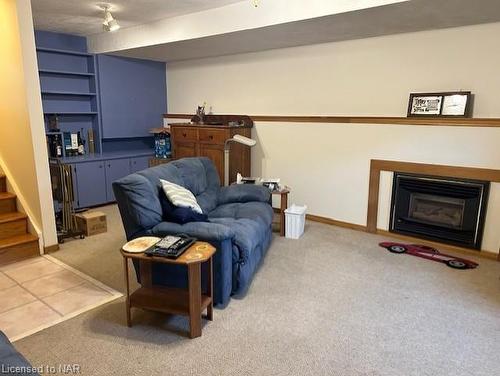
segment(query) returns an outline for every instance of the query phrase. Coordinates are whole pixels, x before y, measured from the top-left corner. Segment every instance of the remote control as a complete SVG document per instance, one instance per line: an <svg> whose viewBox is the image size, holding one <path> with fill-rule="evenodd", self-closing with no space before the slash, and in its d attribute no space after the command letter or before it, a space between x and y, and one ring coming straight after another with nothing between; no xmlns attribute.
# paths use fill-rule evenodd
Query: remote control
<svg viewBox="0 0 500 376"><path fill-rule="evenodd" d="M195 242L197 238L186 237L182 237L168 236L158 242L153 248L145 252L146 255L151 256L164 257L173 258L177 258ZM161 246L167 244L169 245L166 248Z"/></svg>

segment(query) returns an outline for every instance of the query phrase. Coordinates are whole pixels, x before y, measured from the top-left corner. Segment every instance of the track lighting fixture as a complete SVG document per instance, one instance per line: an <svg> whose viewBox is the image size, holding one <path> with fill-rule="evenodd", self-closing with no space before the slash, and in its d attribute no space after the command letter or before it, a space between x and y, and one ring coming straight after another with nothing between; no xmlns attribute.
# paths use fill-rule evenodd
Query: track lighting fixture
<svg viewBox="0 0 500 376"><path fill-rule="evenodd" d="M110 32L117 31L120 27L116 19L114 19L110 11L109 10L109 5L102 5L101 8L104 12L103 29L106 31Z"/></svg>

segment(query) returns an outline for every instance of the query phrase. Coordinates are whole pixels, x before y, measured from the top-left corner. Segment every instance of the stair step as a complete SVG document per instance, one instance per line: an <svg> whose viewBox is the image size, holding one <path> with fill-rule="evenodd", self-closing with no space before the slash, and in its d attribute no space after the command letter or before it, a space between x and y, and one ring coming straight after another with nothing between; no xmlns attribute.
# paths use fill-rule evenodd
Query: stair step
<svg viewBox="0 0 500 376"><path fill-rule="evenodd" d="M0 192L6 192L6 176L0 173Z"/></svg>
<svg viewBox="0 0 500 376"><path fill-rule="evenodd" d="M27 234L20 235L11 237L6 239L0 240L0 251L6 248L14 246L21 244L28 243L34 241L38 241L38 237L35 235L27 233Z"/></svg>
<svg viewBox="0 0 500 376"><path fill-rule="evenodd" d="M17 211L16 210L16 195L9 192L0 192L0 214L8 213Z"/></svg>
<svg viewBox="0 0 500 376"><path fill-rule="evenodd" d="M0 214L0 240L3 239L18 235L22 235L27 233L27 217L24 213L16 212L8 213Z"/></svg>
<svg viewBox="0 0 500 376"><path fill-rule="evenodd" d="M30 234L22 234L24 235L19 235L0 240L0 265L1 265L21 260L27 258L40 255L39 254L38 237L34 235Z"/></svg>
<svg viewBox="0 0 500 376"><path fill-rule="evenodd" d="M18 212L12 212L8 213L4 213L0 214L0 225L3 223L14 221L21 219L26 219L27 217L28 216L24 213Z"/></svg>

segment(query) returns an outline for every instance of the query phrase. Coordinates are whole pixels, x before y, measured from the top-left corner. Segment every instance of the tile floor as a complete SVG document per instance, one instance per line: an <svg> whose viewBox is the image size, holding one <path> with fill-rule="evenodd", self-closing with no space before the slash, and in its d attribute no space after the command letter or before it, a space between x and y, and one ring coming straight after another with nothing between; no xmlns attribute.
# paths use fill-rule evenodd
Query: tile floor
<svg viewBox="0 0 500 376"><path fill-rule="evenodd" d="M64 264L51 256L42 256L0 267L0 329L13 341L21 338L70 318L122 296L122 294L84 274Z"/></svg>

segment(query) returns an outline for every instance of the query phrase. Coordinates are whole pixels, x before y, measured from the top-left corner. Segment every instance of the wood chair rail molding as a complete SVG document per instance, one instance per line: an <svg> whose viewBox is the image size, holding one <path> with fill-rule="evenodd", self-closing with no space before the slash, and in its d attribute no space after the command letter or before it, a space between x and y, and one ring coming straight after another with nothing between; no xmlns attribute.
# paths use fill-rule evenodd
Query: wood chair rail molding
<svg viewBox="0 0 500 376"><path fill-rule="evenodd" d="M449 126L472 127L500 127L500 118L419 118L397 117L376 117L366 116L362 117L344 116L288 116L266 115L249 115L253 121L272 122L321 123L365 124L372 125L399 125L422 126ZM193 114L169 114L163 114L164 118L179 119L191 119Z"/></svg>
<svg viewBox="0 0 500 376"><path fill-rule="evenodd" d="M367 232L377 233L377 222L379 194L380 176L381 171L411 173L447 177L481 180L500 183L500 170L479 168L426 164L385 160L372 160L370 164L369 185L368 201L367 222Z"/></svg>

